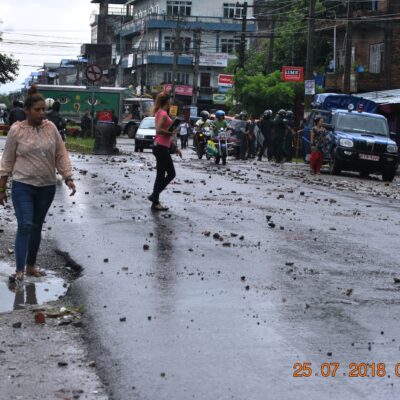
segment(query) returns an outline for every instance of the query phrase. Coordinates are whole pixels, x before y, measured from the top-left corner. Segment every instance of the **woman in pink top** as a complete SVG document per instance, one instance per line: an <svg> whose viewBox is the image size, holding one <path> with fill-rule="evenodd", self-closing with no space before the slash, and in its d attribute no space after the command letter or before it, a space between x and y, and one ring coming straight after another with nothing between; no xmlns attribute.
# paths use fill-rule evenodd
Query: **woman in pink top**
<svg viewBox="0 0 400 400"><path fill-rule="evenodd" d="M71 195L75 194L75 185L72 178L72 168L65 145L55 125L51 122L45 119L45 102L34 85L28 92L28 96L25 102L25 112L28 120L14 123L8 134L0 165L0 204L4 205L7 201L6 188L8 177L12 174L12 200L18 224L15 245L16 273L10 276L10 282L23 280L26 266L26 274L37 278L46 274L36 266L37 254L40 246L42 226L46 215L55 195L56 183L56 168L63 177L67 186L72 190Z"/></svg>
<svg viewBox="0 0 400 400"><path fill-rule="evenodd" d="M164 92L160 92L156 98L153 112L155 117L156 133L155 145L153 149L153 153L156 158L156 167L157 173L152 194L148 198L152 203L152 210L159 211L165 211L169 209L159 203L159 195L174 178L176 175L174 166L170 151L172 143L172 137L175 132L168 130L172 123L172 121L168 114L170 106L170 95ZM178 154L180 153L178 149Z"/></svg>

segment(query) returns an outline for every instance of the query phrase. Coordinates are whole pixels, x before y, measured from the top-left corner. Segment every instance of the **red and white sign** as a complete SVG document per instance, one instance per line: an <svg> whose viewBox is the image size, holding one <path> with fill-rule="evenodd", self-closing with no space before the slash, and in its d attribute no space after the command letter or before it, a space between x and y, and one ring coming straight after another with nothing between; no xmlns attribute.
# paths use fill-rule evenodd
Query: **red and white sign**
<svg viewBox="0 0 400 400"><path fill-rule="evenodd" d="M99 66L95 64L90 64L92 65L88 65L85 72L86 76L89 81L94 82L98 81L102 78L103 74L102 68Z"/></svg>
<svg viewBox="0 0 400 400"><path fill-rule="evenodd" d="M304 79L304 71L303 67L283 66L282 69L282 80L285 81L298 82L302 82Z"/></svg>
<svg viewBox="0 0 400 400"><path fill-rule="evenodd" d="M234 75L220 74L218 76L218 86L232 87L234 83Z"/></svg>
<svg viewBox="0 0 400 400"><path fill-rule="evenodd" d="M192 96L193 92L193 90L192 86L182 85L176 85L175 88L175 94L183 96ZM166 92L170 92L172 89L172 84L164 84L164 91Z"/></svg>

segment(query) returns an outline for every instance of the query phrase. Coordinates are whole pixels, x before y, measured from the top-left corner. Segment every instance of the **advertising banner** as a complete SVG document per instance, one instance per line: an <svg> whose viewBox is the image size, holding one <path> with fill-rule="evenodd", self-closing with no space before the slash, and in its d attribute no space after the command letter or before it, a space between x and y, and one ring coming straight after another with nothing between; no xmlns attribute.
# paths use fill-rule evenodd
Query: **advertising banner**
<svg viewBox="0 0 400 400"><path fill-rule="evenodd" d="M219 67L227 67L228 63L228 54L224 53L202 53L204 54L200 55L199 64L200 66Z"/></svg>
<svg viewBox="0 0 400 400"><path fill-rule="evenodd" d="M187 96L192 96L193 92L193 88L192 86L182 85L176 85L175 88L175 93L176 95ZM164 84L164 91L169 92L170 92L172 88L172 84Z"/></svg>
<svg viewBox="0 0 400 400"><path fill-rule="evenodd" d="M313 80L306 80L305 83L305 95L315 95L315 81Z"/></svg>
<svg viewBox="0 0 400 400"><path fill-rule="evenodd" d="M285 81L298 82L302 82L304 79L304 71L303 67L284 66L283 68L282 66L282 80Z"/></svg>
<svg viewBox="0 0 400 400"><path fill-rule="evenodd" d="M218 77L218 86L232 87L234 83L234 77L233 75L223 74L219 74Z"/></svg>
<svg viewBox="0 0 400 400"><path fill-rule="evenodd" d="M213 103L215 104L219 104L221 105L226 103L227 99L227 95L219 93L220 94L213 94Z"/></svg>

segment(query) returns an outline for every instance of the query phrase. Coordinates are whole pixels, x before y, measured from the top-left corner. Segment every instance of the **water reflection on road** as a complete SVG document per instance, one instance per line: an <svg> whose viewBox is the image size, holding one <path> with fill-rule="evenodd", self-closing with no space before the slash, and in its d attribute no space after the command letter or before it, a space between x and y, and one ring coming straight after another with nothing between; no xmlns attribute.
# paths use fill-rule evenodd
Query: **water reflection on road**
<svg viewBox="0 0 400 400"><path fill-rule="evenodd" d="M14 310L19 310L23 309L28 305L39 305L51 301L57 300L60 296L65 295L67 289L64 285L64 281L61 279L56 277L50 273L46 277L38 278L25 278L23 282L17 283L9 283L8 280L9 275L14 271L7 263L0 262L0 312L8 312Z"/></svg>

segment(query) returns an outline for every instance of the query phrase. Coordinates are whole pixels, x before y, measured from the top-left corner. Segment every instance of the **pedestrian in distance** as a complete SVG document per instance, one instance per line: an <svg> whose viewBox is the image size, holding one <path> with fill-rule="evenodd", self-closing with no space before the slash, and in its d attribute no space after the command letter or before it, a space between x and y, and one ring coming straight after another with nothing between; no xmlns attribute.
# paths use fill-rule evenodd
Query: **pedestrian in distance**
<svg viewBox="0 0 400 400"><path fill-rule="evenodd" d="M51 106L50 110L46 113L46 118L52 122L53 122L62 138L65 143L66 137L66 129L67 123L66 119L62 116L60 112L61 108L61 103L58 101L54 101Z"/></svg>
<svg viewBox="0 0 400 400"><path fill-rule="evenodd" d="M156 168L157 172L153 190L153 193L148 198L152 203L151 209L155 211L165 211L169 208L164 206L159 202L159 197L161 193L176 176L174 165L171 155L171 151L182 157L181 151L174 146L173 137L177 131L177 127L174 126L173 122L168 113L170 106L170 98L169 94L165 92L160 92L156 98L153 113L155 117L156 133L155 144L153 148L153 153L156 159Z"/></svg>
<svg viewBox="0 0 400 400"><path fill-rule="evenodd" d="M188 139L188 134L190 129L190 125L185 121L184 121L180 124L179 128L179 132L181 144L181 149L185 149L187 147Z"/></svg>
<svg viewBox="0 0 400 400"><path fill-rule="evenodd" d="M82 117L81 116L80 128L81 126L82 137L91 137L92 119L89 110L85 110L85 111Z"/></svg>
<svg viewBox="0 0 400 400"><path fill-rule="evenodd" d="M314 126L311 131L310 134L311 154L310 159L310 170L311 174L320 174L323 163L324 157L324 150L327 140L325 127L324 129L323 124L324 121L322 117L317 117L314 121Z"/></svg>
<svg viewBox="0 0 400 400"><path fill-rule="evenodd" d="M40 246L42 226L46 215L55 195L56 187L56 170L60 173L71 192L71 196L75 194L76 188L73 180L71 163L64 143L55 125L44 117L46 107L44 98L38 93L37 89L34 85L29 89L25 104L26 121L16 122L12 125L8 134L0 164L0 204L4 206L7 201L7 195L6 188L8 177L12 176L12 183L11 196L18 224L15 243L16 273L10 276L10 281L23 281L24 274L37 277L45 276L45 272L37 267L36 262L37 254Z"/></svg>
<svg viewBox="0 0 400 400"><path fill-rule="evenodd" d="M13 103L13 107L8 117L8 122L9 126L11 126L17 121L22 121L26 119L26 115L24 110L23 108L24 106L22 101L18 100L14 100Z"/></svg>

